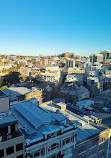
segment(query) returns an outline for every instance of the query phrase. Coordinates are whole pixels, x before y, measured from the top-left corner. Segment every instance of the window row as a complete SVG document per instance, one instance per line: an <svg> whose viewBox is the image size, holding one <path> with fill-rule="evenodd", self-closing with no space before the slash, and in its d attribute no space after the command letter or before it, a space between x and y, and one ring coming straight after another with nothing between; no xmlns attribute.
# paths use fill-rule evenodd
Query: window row
<svg viewBox="0 0 111 158"><path fill-rule="evenodd" d="M67 138L63 140L63 146L71 142L73 142L73 137L69 137L71 138Z"/></svg>
<svg viewBox="0 0 111 158"><path fill-rule="evenodd" d="M13 153L14 153L14 146L12 146L7 148L6 149L6 154L9 155ZM21 151L19 150L23 150L23 143L19 143L21 144L17 144L16 147L16 152ZM0 150L0 157L4 157L4 149L2 150Z"/></svg>
<svg viewBox="0 0 111 158"><path fill-rule="evenodd" d="M59 148L59 144L57 143L55 143L51 145L48 147L48 152L50 152L54 150L55 149ZM42 149L38 151L35 153L34 152L34 157L36 157L44 155L44 148L42 148ZM63 140L63 146L71 142L73 142L73 137L69 137L71 138L67 138ZM33 157L33 155L29 156L32 157Z"/></svg>

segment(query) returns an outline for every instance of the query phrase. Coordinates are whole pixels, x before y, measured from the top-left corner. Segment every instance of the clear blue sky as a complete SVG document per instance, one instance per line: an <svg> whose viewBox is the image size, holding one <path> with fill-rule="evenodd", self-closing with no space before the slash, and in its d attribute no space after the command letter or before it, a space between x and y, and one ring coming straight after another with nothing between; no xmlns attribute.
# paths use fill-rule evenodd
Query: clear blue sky
<svg viewBox="0 0 111 158"><path fill-rule="evenodd" d="M57 54L64 52L73 52L80 55L84 56L84 55L88 56L90 54L94 53L98 53L102 50L111 50L111 0L0 0L0 54L9 54L32 55L37 55L42 54L46 55Z"/></svg>

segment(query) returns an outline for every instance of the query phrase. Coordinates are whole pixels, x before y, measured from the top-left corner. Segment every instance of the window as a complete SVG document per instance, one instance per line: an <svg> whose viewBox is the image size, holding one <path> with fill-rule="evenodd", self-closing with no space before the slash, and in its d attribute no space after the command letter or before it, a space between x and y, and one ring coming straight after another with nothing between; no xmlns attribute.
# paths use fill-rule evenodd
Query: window
<svg viewBox="0 0 111 158"><path fill-rule="evenodd" d="M63 146L73 141L73 137L69 137L71 138L67 138L63 140Z"/></svg>
<svg viewBox="0 0 111 158"><path fill-rule="evenodd" d="M35 153L34 156L35 157L40 156L40 152L39 151Z"/></svg>
<svg viewBox="0 0 111 158"><path fill-rule="evenodd" d="M59 145L57 144L59 143L55 143L51 145L48 149L49 152L52 150L56 149L56 147L57 149Z"/></svg>
<svg viewBox="0 0 111 158"><path fill-rule="evenodd" d="M12 146L8 148L6 150L7 155L14 153L14 146Z"/></svg>
<svg viewBox="0 0 111 158"><path fill-rule="evenodd" d="M23 154L18 156L16 157L18 158L23 158Z"/></svg>
<svg viewBox="0 0 111 158"><path fill-rule="evenodd" d="M4 150L0 150L0 157L4 157Z"/></svg>
<svg viewBox="0 0 111 158"><path fill-rule="evenodd" d="M58 154L55 154L50 157L52 158L59 158Z"/></svg>
<svg viewBox="0 0 111 158"><path fill-rule="evenodd" d="M19 143L21 144L17 144L16 147L16 151L24 150L23 149L23 143Z"/></svg>
<svg viewBox="0 0 111 158"><path fill-rule="evenodd" d="M34 153L34 157L40 156L44 154L44 149L39 150L38 152Z"/></svg>
<svg viewBox="0 0 111 158"><path fill-rule="evenodd" d="M67 145L70 141L69 137L67 140L66 138L66 143Z"/></svg>

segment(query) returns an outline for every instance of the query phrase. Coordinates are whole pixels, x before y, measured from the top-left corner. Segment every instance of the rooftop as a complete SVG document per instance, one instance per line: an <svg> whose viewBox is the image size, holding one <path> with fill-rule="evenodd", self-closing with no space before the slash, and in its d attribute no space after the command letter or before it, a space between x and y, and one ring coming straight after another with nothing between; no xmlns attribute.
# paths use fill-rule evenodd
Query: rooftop
<svg viewBox="0 0 111 158"><path fill-rule="evenodd" d="M4 92L0 90L0 98L3 98L8 96L4 93Z"/></svg>
<svg viewBox="0 0 111 158"><path fill-rule="evenodd" d="M42 137L44 132L49 132L53 130L58 129L62 126L64 125L65 128L66 124L65 126L63 122L66 121L66 116L65 116L61 114L57 111L56 112L52 112L47 109L47 110L42 107L39 107L36 99L31 99L20 102L14 103L13 103L11 107L11 110L13 113L17 118L20 124L22 125L20 131L29 139L33 139L37 138Z"/></svg>
<svg viewBox="0 0 111 158"><path fill-rule="evenodd" d="M32 92L36 92L34 91L39 92L41 91L36 88L34 90L34 86L32 89L24 87L10 87L6 89L2 92L5 92L10 98L11 99L17 99L18 96L19 98L19 96L28 94Z"/></svg>
<svg viewBox="0 0 111 158"><path fill-rule="evenodd" d="M73 123L77 123L77 140L80 141L91 136L96 134L100 132L100 130L91 125L80 119L73 114L69 113L66 109L65 111L63 110L59 110L61 114L67 117L67 119ZM48 110L54 112L59 108L56 107L52 104L48 104L46 105L41 105L41 107L42 107L46 110Z"/></svg>
<svg viewBox="0 0 111 158"><path fill-rule="evenodd" d="M80 101L75 104L85 106L91 106L89 105L94 104L94 101L90 100L82 100L84 101Z"/></svg>
<svg viewBox="0 0 111 158"><path fill-rule="evenodd" d="M2 127L6 126L10 124L16 123L17 121L16 117L9 111L10 112L6 112L0 113L0 127Z"/></svg>

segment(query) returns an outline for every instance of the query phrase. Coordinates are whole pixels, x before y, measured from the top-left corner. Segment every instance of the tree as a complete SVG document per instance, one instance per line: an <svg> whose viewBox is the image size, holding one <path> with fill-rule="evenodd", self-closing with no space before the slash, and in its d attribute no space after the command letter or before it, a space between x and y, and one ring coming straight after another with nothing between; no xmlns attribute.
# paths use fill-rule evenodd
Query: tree
<svg viewBox="0 0 111 158"><path fill-rule="evenodd" d="M20 73L18 72L12 71L14 72L9 72L9 74L5 75L3 79L2 85L8 85L9 86L13 84L20 83Z"/></svg>
<svg viewBox="0 0 111 158"><path fill-rule="evenodd" d="M3 68L2 73L7 73L11 72L16 71L16 68L12 66L12 67L8 69L4 69Z"/></svg>
<svg viewBox="0 0 111 158"><path fill-rule="evenodd" d="M7 88L8 88L8 87L4 85L4 87L3 85L0 89L3 90Z"/></svg>
<svg viewBox="0 0 111 158"><path fill-rule="evenodd" d="M3 80L1 76L0 78L0 88L2 85Z"/></svg>

